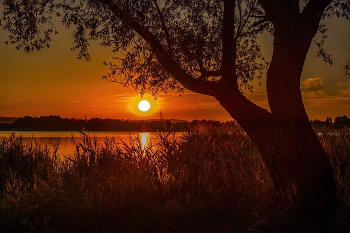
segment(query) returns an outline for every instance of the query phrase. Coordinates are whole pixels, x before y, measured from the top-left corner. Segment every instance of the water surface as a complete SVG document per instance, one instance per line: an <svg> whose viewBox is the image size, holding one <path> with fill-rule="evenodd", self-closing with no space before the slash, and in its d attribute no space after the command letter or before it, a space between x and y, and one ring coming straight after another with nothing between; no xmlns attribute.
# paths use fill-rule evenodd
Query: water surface
<svg viewBox="0 0 350 233"><path fill-rule="evenodd" d="M24 144L27 145L35 141L40 145L46 147L52 151L56 144L58 147L57 153L63 156L68 156L73 154L76 149L76 147L72 140L72 136L79 139L81 135L79 131L0 131L0 142L4 138L8 138L11 133L15 133L16 136L22 136ZM108 137L115 137L118 141L123 140L126 144L132 139L138 138L142 144L142 148L146 147L152 140L152 143L157 141L157 132L148 133L150 132L121 132L101 131L96 132L86 132L91 138L95 137L97 141L102 142L103 138Z"/></svg>

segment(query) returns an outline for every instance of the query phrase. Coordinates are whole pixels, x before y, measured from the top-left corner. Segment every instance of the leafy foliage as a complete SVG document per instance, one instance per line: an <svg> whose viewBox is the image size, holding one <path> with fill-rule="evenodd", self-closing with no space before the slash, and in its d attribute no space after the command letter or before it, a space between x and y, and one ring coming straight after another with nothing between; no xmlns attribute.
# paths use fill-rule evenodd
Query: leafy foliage
<svg viewBox="0 0 350 233"><path fill-rule="evenodd" d="M45 0L23 1L4 0L3 3L4 8L0 23L4 29L9 31L11 34L6 42L8 44L16 44L16 49L22 49L27 52L35 50L39 50L45 47L49 47L49 43L51 40L51 33L58 34L54 27L51 20L54 9L53 1Z"/></svg>
<svg viewBox="0 0 350 233"><path fill-rule="evenodd" d="M28 52L50 46L51 36L58 33L53 24L53 18L58 16L64 26L74 28L72 50L79 50L78 58L90 60L89 52L90 40L98 40L102 46L112 47L115 54L114 60L103 64L109 68L110 72L102 78L138 88L142 94L148 91L155 94L159 91L165 92L169 89L183 91L184 87L159 63L155 54L148 42L138 33L133 28L134 24L140 24L155 36L171 58L188 74L195 78L204 80L217 81L221 80L222 55L223 49L222 39L223 13L223 1L215 0L196 1L178 0L149 0L145 1L133 0L108 1L102 0L25 0L21 1L3 0L4 9L0 23L11 34L6 43L16 45L16 49L21 49ZM240 82L240 87L252 90L250 83L254 78L261 78L262 72L268 65L261 53L260 47L257 43L256 38L258 34L266 30L273 33L273 28L268 17L256 0L237 0L235 4L235 30L232 34L236 50L236 74ZM350 19L349 15L350 9L348 1L339 0L331 2L323 17L330 17L334 15ZM323 24L319 31L323 36L321 41L315 43L319 48L318 56L323 57L324 61L333 64L330 56L323 48L326 30ZM112 3L119 8L130 20L126 21L121 15L111 9Z"/></svg>
<svg viewBox="0 0 350 233"><path fill-rule="evenodd" d="M323 16L323 18L331 17L335 16L339 18L341 17L346 19L346 20L350 21L350 2L345 0L335 0L327 7ZM321 41L315 42L319 50L317 54L318 57L322 57L325 62L330 64L332 66L333 62L330 55L324 50L323 45L327 36L326 34L327 30L326 25L322 24L321 24L319 28L319 32L323 35ZM345 75L346 75L350 76L349 69L349 65L348 63L345 67Z"/></svg>
<svg viewBox="0 0 350 233"><path fill-rule="evenodd" d="M89 40L99 40L101 45L112 47L115 54L115 61L104 63L111 71L103 78L138 88L143 93L147 90L154 94L160 91L164 92L168 89L176 89L180 92L184 89L159 63L155 54L145 40L130 27L130 23L123 22L117 14L109 9L105 1L87 0L75 1L33 0L31 1L3 1L4 9L1 23L11 34L7 43L16 44L18 49L23 49L28 52L50 46L51 33L57 33L52 23L53 16L58 16L65 27L74 27L74 36L73 50L79 50L78 58L89 60ZM220 72L222 60L222 37L223 1L214 0L200 1L169 0L163 1L135 1L112 1L129 17L141 24L155 36L168 53L185 72L195 78L216 81L220 80ZM241 87L252 89L248 82L255 78L260 78L262 70L267 66L256 40L257 34L268 28L270 24L266 21L256 23L264 14L257 1L241 1L237 1L235 28L234 34L237 51L237 74L241 81ZM213 71L213 75L208 73Z"/></svg>

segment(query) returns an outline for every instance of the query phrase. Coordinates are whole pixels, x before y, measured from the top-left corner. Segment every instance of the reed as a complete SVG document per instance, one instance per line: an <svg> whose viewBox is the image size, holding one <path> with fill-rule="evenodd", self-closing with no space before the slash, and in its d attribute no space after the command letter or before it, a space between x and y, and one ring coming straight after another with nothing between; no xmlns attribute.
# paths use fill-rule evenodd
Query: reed
<svg viewBox="0 0 350 233"><path fill-rule="evenodd" d="M297 229L298 223L287 217L272 211L275 192L268 172L255 146L239 127L226 124L218 126L202 126L190 128L179 137L171 126L164 124L164 131L158 133L158 142L143 148L139 138L133 136L126 142L114 137L107 137L99 141L92 135L81 133L80 137L70 137L77 147L74 155L60 161L56 148L40 147L35 141L29 146L23 145L22 137L12 134L0 143L0 232L7 232L236 232L269 232L284 229ZM350 161L349 157L350 137L349 129L345 129L320 134L320 140L328 154L334 168L338 191L339 212L335 213L329 225L336 232L344 232L348 229L350 202Z"/></svg>

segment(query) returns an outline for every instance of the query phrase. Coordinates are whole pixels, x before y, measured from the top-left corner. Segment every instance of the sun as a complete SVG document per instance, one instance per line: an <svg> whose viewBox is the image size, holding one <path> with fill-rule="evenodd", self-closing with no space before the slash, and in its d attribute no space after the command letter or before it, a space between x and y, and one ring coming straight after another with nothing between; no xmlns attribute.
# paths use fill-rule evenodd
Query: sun
<svg viewBox="0 0 350 233"><path fill-rule="evenodd" d="M150 107L150 103L146 100L143 100L139 102L138 107L142 112L145 112L149 110L151 106Z"/></svg>
<svg viewBox="0 0 350 233"><path fill-rule="evenodd" d="M153 116L153 114L156 119L159 114L160 109L161 111L161 103L162 99L160 98L155 99L154 96L147 94L142 95L144 96L137 95L131 96L128 102L129 102L127 106L129 111L133 113L137 118L142 117L147 117L152 116Z"/></svg>

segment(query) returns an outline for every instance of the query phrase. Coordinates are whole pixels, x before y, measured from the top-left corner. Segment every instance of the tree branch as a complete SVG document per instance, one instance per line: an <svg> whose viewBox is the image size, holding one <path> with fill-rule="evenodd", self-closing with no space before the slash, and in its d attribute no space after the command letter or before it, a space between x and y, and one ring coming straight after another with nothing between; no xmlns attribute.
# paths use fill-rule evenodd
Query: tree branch
<svg viewBox="0 0 350 233"><path fill-rule="evenodd" d="M221 70L217 71L211 71L205 70L204 67L201 71L200 70L201 74L199 77L200 80L204 80L208 77L213 76L221 76L222 74Z"/></svg>
<svg viewBox="0 0 350 233"><path fill-rule="evenodd" d="M172 54L172 49L170 37L168 31L166 27L165 22L159 7L157 1L158 0L153 0L154 3L156 7L156 10L160 18L162 25L162 27L166 36L168 48L169 55L171 56Z"/></svg>
<svg viewBox="0 0 350 233"><path fill-rule="evenodd" d="M225 0L224 3L223 27L222 30L222 42L223 46L222 59L222 68L221 66L222 75L221 82L229 82L236 86L238 90L235 64L236 60L236 50L235 27L235 22L234 18L235 10L235 1L229 0Z"/></svg>
<svg viewBox="0 0 350 233"><path fill-rule="evenodd" d="M199 80L194 78L185 72L170 56L166 51L163 46L155 35L150 32L147 27L141 24L131 16L128 12L124 11L114 2L110 0L99 0L99 2L103 4L117 16L123 23L127 25L142 37L150 46L156 55L158 61L164 68L168 72L178 81L186 88L194 92L195 92L207 95L214 96L220 91L220 86L218 82L208 81Z"/></svg>
<svg viewBox="0 0 350 233"><path fill-rule="evenodd" d="M267 16L272 17L272 19L274 19L279 16L279 17L283 17L287 14L299 14L299 0L282 0L284 1L278 0L259 0L259 2L263 8L266 13Z"/></svg>
<svg viewBox="0 0 350 233"><path fill-rule="evenodd" d="M256 0L255 0L253 4L252 2L251 8L250 6L249 12L242 25L240 22L240 26L237 31L237 36L236 36L237 38L241 36L239 35L241 35L243 30L249 19L252 13L254 6L256 2ZM240 10L241 12L241 9Z"/></svg>
<svg viewBox="0 0 350 233"><path fill-rule="evenodd" d="M307 22L307 21L311 21L316 23L318 24L322 16L325 9L332 1L333 0L310 0L301 13L302 18Z"/></svg>
<svg viewBox="0 0 350 233"><path fill-rule="evenodd" d="M249 30L254 27L259 26L259 25L272 20L271 19L270 17L261 17L262 19L258 21L257 21L251 25L248 29Z"/></svg>
<svg viewBox="0 0 350 233"><path fill-rule="evenodd" d="M251 34L255 34L261 32L261 30L259 29L254 29L250 31L246 31L245 33L241 33L240 36L241 37L243 37ZM253 28L251 27L253 26L249 27L249 29Z"/></svg>
<svg viewBox="0 0 350 233"><path fill-rule="evenodd" d="M274 2L277 0L259 0L260 5L261 5L266 13L266 15L267 15L273 18L275 14L275 9L274 7L276 3Z"/></svg>

